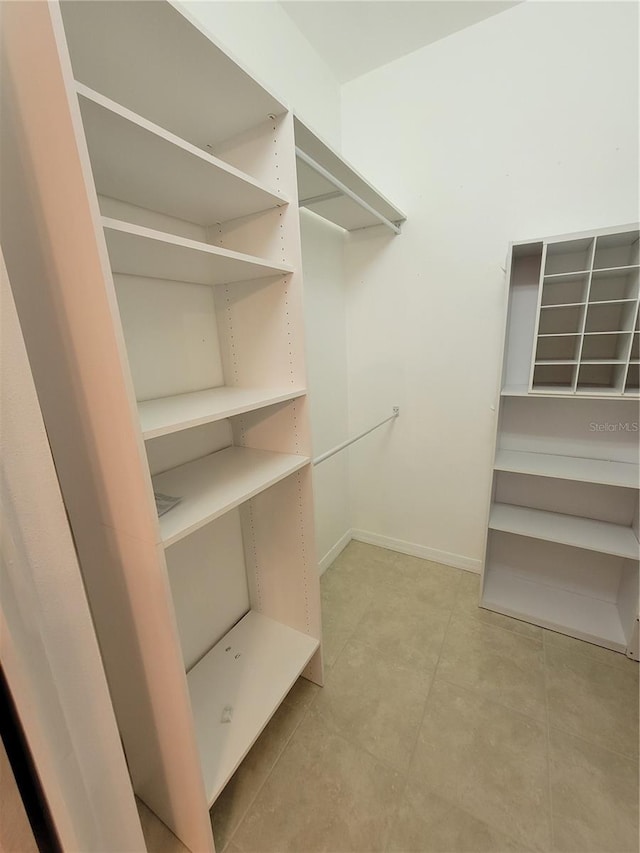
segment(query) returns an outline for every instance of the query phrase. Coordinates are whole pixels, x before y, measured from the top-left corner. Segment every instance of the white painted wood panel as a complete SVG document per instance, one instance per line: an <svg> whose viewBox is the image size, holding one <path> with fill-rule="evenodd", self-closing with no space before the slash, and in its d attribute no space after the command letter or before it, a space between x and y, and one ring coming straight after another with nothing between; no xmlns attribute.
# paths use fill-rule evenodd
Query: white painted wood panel
<svg viewBox="0 0 640 853"><path fill-rule="evenodd" d="M176 543L166 550L167 565L185 667L188 672L250 608L239 509L231 511Z"/></svg>
<svg viewBox="0 0 640 853"><path fill-rule="evenodd" d="M286 204L288 199L276 190L271 190L240 171L95 92L78 84L78 95L94 178L98 193L184 220L209 225Z"/></svg>
<svg viewBox="0 0 640 853"><path fill-rule="evenodd" d="M230 283L259 278L285 275L293 271L289 265L269 263L261 259L140 226L103 217L103 222L111 266L114 273L207 285Z"/></svg>
<svg viewBox="0 0 640 853"><path fill-rule="evenodd" d="M616 604L596 598L578 594L518 577L506 568L494 568L489 565L486 569L483 606L503 614L619 651L624 651L627 643Z"/></svg>
<svg viewBox="0 0 640 853"><path fill-rule="evenodd" d="M278 115L286 108L223 52L195 19L163 2L150 3L130 0L123 3L63 3L63 17L76 79L122 104L202 148L233 136L256 124L271 113ZM172 57L179 58L179 73L177 73Z"/></svg>
<svg viewBox="0 0 640 853"><path fill-rule="evenodd" d="M493 529L585 549L632 559L638 559L639 545L632 528L600 521L505 504L493 504L490 515L489 528Z"/></svg>
<svg viewBox="0 0 640 853"><path fill-rule="evenodd" d="M142 434L146 440L211 422L231 417L293 399L304 394L305 389L265 388L245 388L224 386L222 387L141 402L138 406Z"/></svg>
<svg viewBox="0 0 640 853"><path fill-rule="evenodd" d="M153 478L154 489L159 492L182 498L182 502L159 519L162 542L167 547L281 480L309 463L308 457L237 447L231 447L209 456L168 471Z"/></svg>
<svg viewBox="0 0 640 853"><path fill-rule="evenodd" d="M318 640L279 623L254 611L250 611L187 675L206 792L211 806L233 773L319 646ZM222 720L226 708L230 709L228 723Z"/></svg>
<svg viewBox="0 0 640 853"><path fill-rule="evenodd" d="M222 386L225 380L220 352L214 290L207 286L131 276L116 275L114 279L128 359L137 400L148 400Z"/></svg>
<svg viewBox="0 0 640 853"><path fill-rule="evenodd" d="M496 470L515 472L545 477L549 477L633 488L638 488L640 480L640 468L637 464L570 456L498 449L494 466Z"/></svg>

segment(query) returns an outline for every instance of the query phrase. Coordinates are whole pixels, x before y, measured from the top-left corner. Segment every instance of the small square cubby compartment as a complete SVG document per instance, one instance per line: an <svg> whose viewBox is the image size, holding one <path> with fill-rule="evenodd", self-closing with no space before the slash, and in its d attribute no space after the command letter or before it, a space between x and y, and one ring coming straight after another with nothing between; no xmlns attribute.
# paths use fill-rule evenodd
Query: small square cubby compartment
<svg viewBox="0 0 640 853"><path fill-rule="evenodd" d="M545 276L590 270L590 266L593 247L593 238L585 238L583 239L548 243L544 270Z"/></svg>
<svg viewBox="0 0 640 853"><path fill-rule="evenodd" d="M612 268L638 264L639 260L639 242L640 232L635 230L616 234L597 236L593 270Z"/></svg>
<svg viewBox="0 0 640 853"><path fill-rule="evenodd" d="M568 274L559 276L546 276L543 280L542 298L541 302L542 306L559 305L575 305L585 301L587 288L587 274Z"/></svg>
<svg viewBox="0 0 640 853"><path fill-rule="evenodd" d="M586 363L582 362L579 368L577 386L577 392L594 390L621 393L625 375L626 365L622 363Z"/></svg>
<svg viewBox="0 0 640 853"><path fill-rule="evenodd" d="M552 335L546 336L539 336L537 342L535 363L546 362L571 361L576 359L580 338L579 334L556 335Z"/></svg>
<svg viewBox="0 0 640 853"><path fill-rule="evenodd" d="M550 389L559 391L564 390L571 391L573 386L574 373L577 365L568 363L566 364L538 364L534 367L533 386L534 390Z"/></svg>
<svg viewBox="0 0 640 853"><path fill-rule="evenodd" d="M589 296L589 303L603 302L615 300L634 300L638 297L640 270L623 270L593 271Z"/></svg>
<svg viewBox="0 0 640 853"><path fill-rule="evenodd" d="M540 313L539 327L538 330L539 335L550 334L573 334L581 332L584 309L584 305L576 305L574 306L542 306Z"/></svg>
<svg viewBox="0 0 640 853"><path fill-rule="evenodd" d="M623 332L632 330L635 318L636 306L636 301L621 301L619 302L590 302L588 306L585 327L585 333L600 332Z"/></svg>
<svg viewBox="0 0 640 853"><path fill-rule="evenodd" d="M612 361L626 361L630 342L631 333L587 333L584 337L582 347L581 358L581 362L599 361L603 360Z"/></svg>
<svg viewBox="0 0 640 853"><path fill-rule="evenodd" d="M637 363L629 365L625 386L625 393L638 394L640 390L639 383L640 385L640 364Z"/></svg>

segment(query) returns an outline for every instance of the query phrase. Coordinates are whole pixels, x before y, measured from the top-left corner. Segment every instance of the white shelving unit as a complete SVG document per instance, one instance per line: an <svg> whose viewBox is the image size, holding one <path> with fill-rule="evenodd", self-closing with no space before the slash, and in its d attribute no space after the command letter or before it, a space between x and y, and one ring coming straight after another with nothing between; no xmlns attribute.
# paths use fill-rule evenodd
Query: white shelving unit
<svg viewBox="0 0 640 853"><path fill-rule="evenodd" d="M320 601L313 526L311 448L305 376L296 151L293 114L223 52L199 26L168 2L24 3L15 12L8 63L12 85L3 88L3 117L9 130L2 152L5 196L14 216L2 233L20 318L77 549L135 793L193 850L215 853L209 809L300 674L322 684ZM182 498L178 505L158 519L153 491Z"/></svg>
<svg viewBox="0 0 640 853"><path fill-rule="evenodd" d="M297 161L297 180L299 205L349 231L383 225L398 234L406 216L376 189L334 150L296 116L294 120Z"/></svg>
<svg viewBox="0 0 640 853"><path fill-rule="evenodd" d="M629 227L513 244L509 253L509 294L497 435L481 598L483 607L637 657L633 636L638 612L638 492L640 484L637 395L638 227Z"/></svg>

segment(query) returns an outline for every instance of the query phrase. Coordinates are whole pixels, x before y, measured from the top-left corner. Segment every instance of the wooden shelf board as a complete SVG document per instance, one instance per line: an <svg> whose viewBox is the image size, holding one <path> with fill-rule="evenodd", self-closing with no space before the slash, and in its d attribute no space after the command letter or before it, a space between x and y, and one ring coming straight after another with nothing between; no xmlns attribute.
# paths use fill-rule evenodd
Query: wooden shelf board
<svg viewBox="0 0 640 853"><path fill-rule="evenodd" d="M191 669L187 676L198 748L209 807L213 804L253 744L283 700L319 646L318 640L251 610L241 621L236 624L215 647ZM230 722L221 722L226 707L233 709Z"/></svg>
<svg viewBox="0 0 640 853"><path fill-rule="evenodd" d="M560 308L566 308L583 307L588 303L582 302L574 302L572 303L544 304L540 306L541 310Z"/></svg>
<svg viewBox="0 0 640 853"><path fill-rule="evenodd" d="M535 363L536 366L570 365L574 365L578 364L578 361L574 359L572 360L552 359L547 360L536 360Z"/></svg>
<svg viewBox="0 0 640 853"><path fill-rule="evenodd" d="M494 466L495 470L539 476L632 488L638 488L640 484L640 466L635 464L560 455L498 449Z"/></svg>
<svg viewBox="0 0 640 853"><path fill-rule="evenodd" d="M563 278L567 278L581 276L585 276L589 274L590 270L581 270L577 271L572 271L557 273L545 273L543 277L544 281L549 280L555 280Z"/></svg>
<svg viewBox="0 0 640 853"><path fill-rule="evenodd" d="M235 416L244 413L297 398L306 394L305 389L244 388L223 386L215 388L157 399L139 402L138 409L143 438L147 440L204 424Z"/></svg>
<svg viewBox="0 0 640 853"><path fill-rule="evenodd" d="M191 222L206 226L281 206L289 202L286 197L269 189L247 175L81 84L76 85L97 193Z"/></svg>
<svg viewBox="0 0 640 853"><path fill-rule="evenodd" d="M494 503L491 509L489 527L493 529L570 546L631 559L638 559L640 546L631 528L596 520L506 504Z"/></svg>
<svg viewBox="0 0 640 853"><path fill-rule="evenodd" d="M626 265L618 267L607 267L603 268L593 267L593 273L618 273L622 275L640 269L640 266L636 264Z"/></svg>
<svg viewBox="0 0 640 853"><path fill-rule="evenodd" d="M262 259L137 225L109 218L102 218L111 266L114 273L126 274L209 285L225 284L259 278L284 275L293 272L293 268L285 264L273 264Z"/></svg>
<svg viewBox="0 0 640 853"><path fill-rule="evenodd" d="M627 644L617 607L614 603L569 591L556 586L551 586L524 579L506 568L486 566L484 589L481 606L499 613L621 652L625 652Z"/></svg>
<svg viewBox="0 0 640 853"><path fill-rule="evenodd" d="M182 498L180 503L159 519L161 540L166 548L293 473L310 462L306 457L241 447L230 447L157 475L153 479L154 491Z"/></svg>
<svg viewBox="0 0 640 853"><path fill-rule="evenodd" d="M269 114L281 115L286 107L246 72L216 44L216 39L185 9L177 9L170 3L127 2L117 3L62 3L62 14L76 78L201 148L227 140L265 121ZM179 57L179 74L176 66Z"/></svg>

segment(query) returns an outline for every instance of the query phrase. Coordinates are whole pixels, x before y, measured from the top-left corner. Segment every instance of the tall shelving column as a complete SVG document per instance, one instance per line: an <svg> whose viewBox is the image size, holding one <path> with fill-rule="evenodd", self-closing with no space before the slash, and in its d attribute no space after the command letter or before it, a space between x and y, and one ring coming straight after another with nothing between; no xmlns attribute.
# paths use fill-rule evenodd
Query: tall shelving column
<svg viewBox="0 0 640 853"><path fill-rule="evenodd" d="M508 307L501 388L481 599L483 607L637 657L638 577L638 492L640 484L637 432L637 382L634 375L637 348L635 326L638 314L638 249L640 234L636 225L627 227L514 244L510 249Z"/></svg>
<svg viewBox="0 0 640 853"><path fill-rule="evenodd" d="M321 684L319 585L315 563L308 410L305 387L299 239L292 116L178 11L166 2L70 2L62 5L31 4L21 12L23 41L11 55L3 105L11 126L7 145L3 146L3 171L11 177L3 200L13 217L3 229L19 295L19 311L83 572L135 791L192 850L214 850L208 809L301 672ZM177 494L182 503L158 520L153 491ZM45 154L38 141L47 136L55 147ZM175 55L178 76L166 57Z"/></svg>

